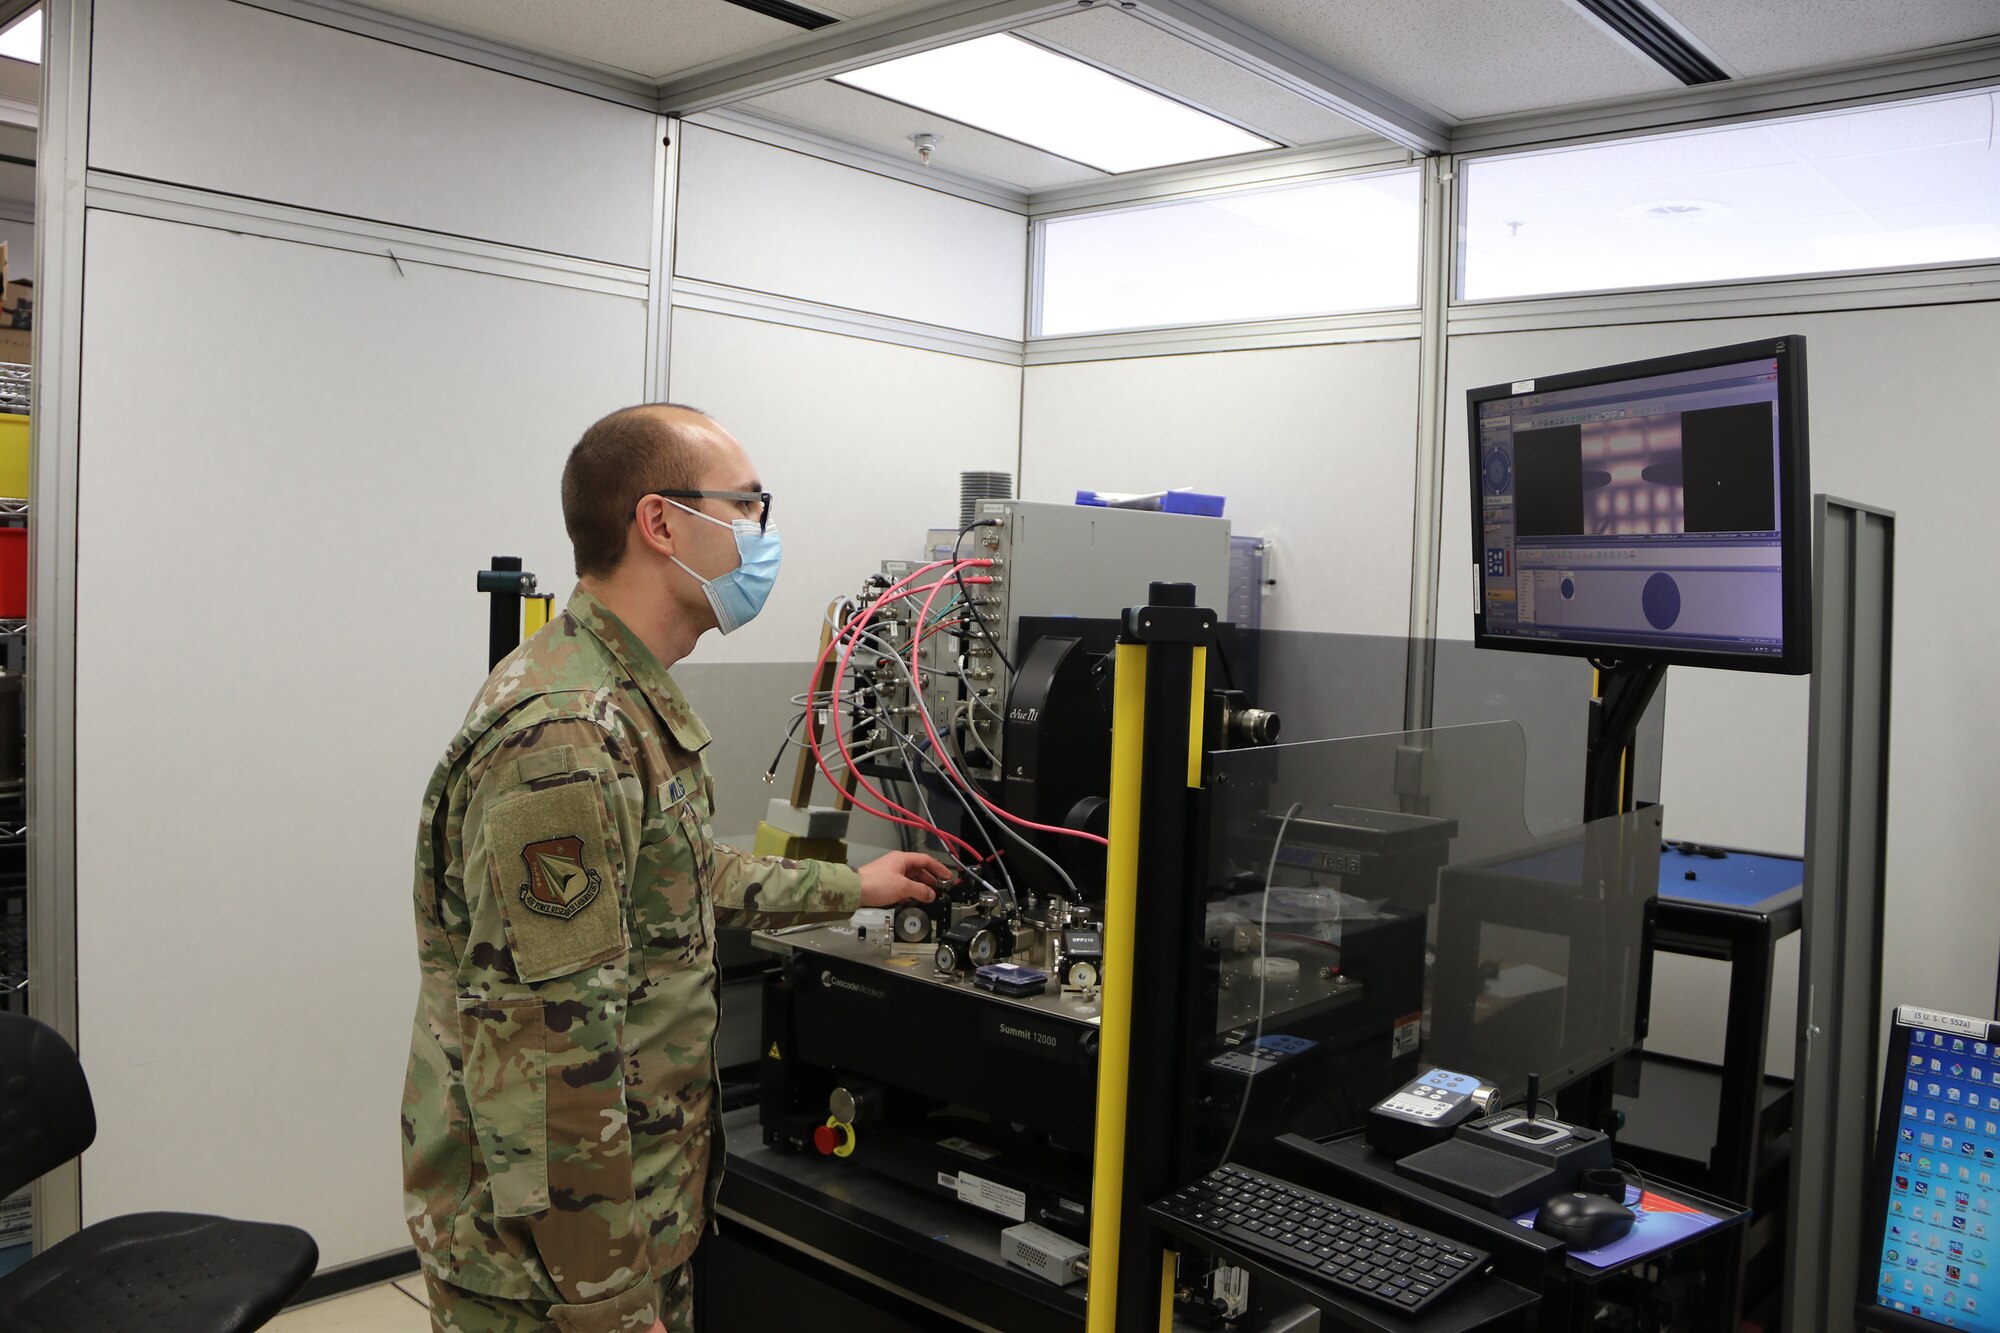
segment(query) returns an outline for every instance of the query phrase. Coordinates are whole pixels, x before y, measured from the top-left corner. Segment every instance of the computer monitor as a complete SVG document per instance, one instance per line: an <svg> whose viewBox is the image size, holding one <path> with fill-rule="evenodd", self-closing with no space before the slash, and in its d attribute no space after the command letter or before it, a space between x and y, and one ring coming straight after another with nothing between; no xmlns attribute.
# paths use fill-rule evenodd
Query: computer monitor
<svg viewBox="0 0 2000 1333"><path fill-rule="evenodd" d="M1857 1322L1877 1330L1928 1330L1944 1327L1976 1333L2000 1333L2000 1027L2000 1023L1901 1005L1892 1026L1863 1234Z"/></svg>
<svg viewBox="0 0 2000 1333"><path fill-rule="evenodd" d="M1470 390L1473 551L1479 591L1475 628L1476 645L1631 662L1678 663L1764 672L1808 671L1809 505L1804 338L1784 337Z"/></svg>

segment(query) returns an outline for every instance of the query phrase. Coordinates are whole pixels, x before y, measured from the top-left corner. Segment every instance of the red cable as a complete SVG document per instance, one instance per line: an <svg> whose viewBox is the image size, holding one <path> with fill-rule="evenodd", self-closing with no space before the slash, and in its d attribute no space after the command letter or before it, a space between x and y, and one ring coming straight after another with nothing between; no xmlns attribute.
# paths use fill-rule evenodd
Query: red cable
<svg viewBox="0 0 2000 1333"><path fill-rule="evenodd" d="M877 788L856 767L846 743L837 708L832 714L832 733L849 772L860 786L866 788L877 800L947 840L965 848L976 864L985 859L969 845L920 818L917 813L899 805ZM910 595L901 591L924 571L920 569L893 584L844 630L841 636L849 639L834 678L836 685L847 676L853 652L869 622L892 597ZM962 576L963 568L989 566L990 561L966 561L954 562L952 573ZM933 600L947 581L942 578L929 586L929 597ZM920 703L921 695L913 683L913 692ZM974 578L969 582L991 582L984 578ZM924 607L927 616L930 604L928 600ZM924 617L917 619L920 626Z"/></svg>
<svg viewBox="0 0 2000 1333"><path fill-rule="evenodd" d="M952 762L936 732L928 711L920 708L919 713L934 749L936 758L962 787L991 812L1021 827L1053 834L1078 838L1108 848L1108 839L1085 831L1053 826L1030 821L1008 812L989 800L978 788L963 777ZM913 694L921 701L921 679L917 645L913 643L911 654L911 677ZM918 618L919 625L928 617L931 603L938 593L934 586ZM940 585L948 581L940 579Z"/></svg>
<svg viewBox="0 0 2000 1333"><path fill-rule="evenodd" d="M972 846L884 797L869 784L869 790L908 818L876 809L860 799L854 790L837 780L822 754L815 727L808 725L808 747L816 765L836 792L846 797L856 808L889 822L930 832L948 846L958 848L976 864L984 859ZM928 571L949 562L937 561L920 568L884 592L869 613L858 622L840 628L829 640L816 662L808 682L807 707L812 709L819 679L835 643L857 633L867 619L905 583ZM867 780L852 768L852 758L840 734L837 698L840 675L836 675L832 693L836 702L829 702L829 715L843 755L850 765L849 770L856 780L865 784ZM843 674L848 656L843 655Z"/></svg>
<svg viewBox="0 0 2000 1333"><path fill-rule="evenodd" d="M841 784L825 761L820 749L816 729L808 725L808 749L817 767L837 793L863 812L885 820L947 836L924 821L904 819L874 808L858 798L853 790ZM814 697L818 692L818 680L834 645L849 632L849 627L843 625L836 634L830 636L809 677L806 708L815 708ZM838 704L829 703L829 716L837 720ZM837 698L839 681L836 677L832 694Z"/></svg>

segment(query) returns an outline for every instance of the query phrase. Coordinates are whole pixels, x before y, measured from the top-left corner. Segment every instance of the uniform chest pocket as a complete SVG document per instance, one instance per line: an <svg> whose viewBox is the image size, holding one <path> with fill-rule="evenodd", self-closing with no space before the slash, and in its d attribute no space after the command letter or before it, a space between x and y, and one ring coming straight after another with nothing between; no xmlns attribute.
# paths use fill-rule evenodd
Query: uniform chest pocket
<svg viewBox="0 0 2000 1333"><path fill-rule="evenodd" d="M712 838L711 811L706 783L698 766L690 766L670 778L659 787L659 802L671 835L676 834L685 847L689 868L704 893L710 888L715 869Z"/></svg>
<svg viewBox="0 0 2000 1333"><path fill-rule="evenodd" d="M715 868L712 846L706 833L709 826L708 800L698 767L691 767L662 781L657 790L658 816L651 824L643 855L647 891L637 904L639 920L651 953L667 954L667 961L690 962L712 939L712 912L707 899Z"/></svg>

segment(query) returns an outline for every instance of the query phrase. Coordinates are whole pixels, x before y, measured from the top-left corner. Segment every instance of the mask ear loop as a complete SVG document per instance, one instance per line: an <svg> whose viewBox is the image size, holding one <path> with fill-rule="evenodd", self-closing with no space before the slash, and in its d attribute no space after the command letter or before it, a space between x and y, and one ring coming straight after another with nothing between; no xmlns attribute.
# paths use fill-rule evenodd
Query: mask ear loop
<svg viewBox="0 0 2000 1333"><path fill-rule="evenodd" d="M666 506L673 506L692 516L712 522L720 522L668 497L658 497L664 501L661 512L662 530L668 541L673 541L671 531L665 527ZM713 581L699 574L676 555L667 557L684 572L701 584L713 604L713 594L709 592L709 586ZM734 530L734 523L725 525Z"/></svg>

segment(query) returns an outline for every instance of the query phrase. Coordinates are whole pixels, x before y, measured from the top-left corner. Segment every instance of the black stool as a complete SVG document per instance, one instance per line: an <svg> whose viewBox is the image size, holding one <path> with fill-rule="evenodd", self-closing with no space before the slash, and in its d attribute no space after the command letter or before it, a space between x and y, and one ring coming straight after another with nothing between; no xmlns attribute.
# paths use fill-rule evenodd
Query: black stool
<svg viewBox="0 0 2000 1333"><path fill-rule="evenodd" d="M317 1266L318 1250L311 1236L296 1228L180 1213L137 1213L97 1223L58 1243L0 1281L0 1328L12 1333L240 1333L263 1327L302 1286ZM86 1079L73 1049L51 1028L21 1014L0 1014L0 1198L81 1154L93 1142L97 1125Z"/></svg>

